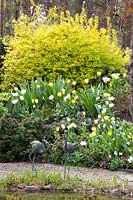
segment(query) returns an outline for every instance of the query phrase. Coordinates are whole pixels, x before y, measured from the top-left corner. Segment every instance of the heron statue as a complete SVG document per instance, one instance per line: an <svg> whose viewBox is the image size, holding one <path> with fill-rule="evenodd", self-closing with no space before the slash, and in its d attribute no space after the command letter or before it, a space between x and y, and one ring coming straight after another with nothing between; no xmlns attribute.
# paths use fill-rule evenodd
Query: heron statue
<svg viewBox="0 0 133 200"><path fill-rule="evenodd" d="M71 143L67 141L68 137L68 130L64 130L64 136L65 140L63 146L64 154L65 158L64 167L64 180L66 176L67 159L68 155L68 154L72 153L72 151L73 153L76 145L76 143Z"/></svg>
<svg viewBox="0 0 133 200"><path fill-rule="evenodd" d="M30 143L32 146L32 150L30 154L29 153L29 158L32 164L32 171L37 171L35 165L35 160L36 154L39 154L37 153L41 154L45 154L47 151L47 147L49 143L44 139L43 138L42 142L41 142L37 140L35 140ZM33 158L32 156L33 154Z"/></svg>

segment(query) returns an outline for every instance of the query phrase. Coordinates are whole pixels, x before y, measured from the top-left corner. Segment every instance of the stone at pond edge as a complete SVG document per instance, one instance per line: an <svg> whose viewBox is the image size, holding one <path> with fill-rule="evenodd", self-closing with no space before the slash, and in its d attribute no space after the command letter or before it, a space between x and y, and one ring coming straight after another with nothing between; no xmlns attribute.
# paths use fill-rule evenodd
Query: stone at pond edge
<svg viewBox="0 0 133 200"><path fill-rule="evenodd" d="M17 187L19 189L24 189L25 187L25 185L23 184L18 184Z"/></svg>
<svg viewBox="0 0 133 200"><path fill-rule="evenodd" d="M40 190L53 190L54 188L54 186L50 184L49 185L43 186L40 187Z"/></svg>
<svg viewBox="0 0 133 200"><path fill-rule="evenodd" d="M38 186L25 186L25 191L30 192L39 192L40 191L40 187Z"/></svg>

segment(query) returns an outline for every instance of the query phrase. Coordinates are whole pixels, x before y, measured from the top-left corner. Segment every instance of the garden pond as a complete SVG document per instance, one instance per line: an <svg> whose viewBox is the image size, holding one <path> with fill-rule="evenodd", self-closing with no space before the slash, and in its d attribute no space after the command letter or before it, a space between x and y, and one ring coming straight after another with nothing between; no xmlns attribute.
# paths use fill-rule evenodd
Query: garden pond
<svg viewBox="0 0 133 200"><path fill-rule="evenodd" d="M124 198L120 197L122 198L111 197L103 195L98 195L83 193L80 194L76 193L32 193L28 194L22 193L0 193L0 200L119 200L117 199L121 200Z"/></svg>

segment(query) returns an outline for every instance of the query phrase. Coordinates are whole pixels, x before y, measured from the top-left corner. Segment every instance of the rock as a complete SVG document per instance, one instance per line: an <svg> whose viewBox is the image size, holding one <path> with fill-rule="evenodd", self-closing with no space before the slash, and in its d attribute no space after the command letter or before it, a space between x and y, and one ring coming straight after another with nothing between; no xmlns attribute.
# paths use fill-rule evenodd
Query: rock
<svg viewBox="0 0 133 200"><path fill-rule="evenodd" d="M43 190L53 190L54 189L53 185L49 184L50 185L43 186L39 189Z"/></svg>
<svg viewBox="0 0 133 200"><path fill-rule="evenodd" d="M23 184L18 184L17 187L19 189L24 189L25 187L25 185Z"/></svg>
<svg viewBox="0 0 133 200"><path fill-rule="evenodd" d="M25 186L25 191L30 192L39 192L40 191L40 187L38 186Z"/></svg>

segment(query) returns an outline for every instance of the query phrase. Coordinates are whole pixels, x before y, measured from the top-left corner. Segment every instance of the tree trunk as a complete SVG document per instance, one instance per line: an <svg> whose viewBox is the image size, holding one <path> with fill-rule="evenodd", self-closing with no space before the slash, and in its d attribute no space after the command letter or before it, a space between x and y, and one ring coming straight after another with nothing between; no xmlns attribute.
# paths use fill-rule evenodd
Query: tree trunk
<svg viewBox="0 0 133 200"><path fill-rule="evenodd" d="M130 61L129 70L129 74L130 88L130 112L132 120L133 122L133 28L132 26L132 30L131 43L131 54Z"/></svg>
<svg viewBox="0 0 133 200"><path fill-rule="evenodd" d="M3 27L4 21L3 23L4 17L4 4L3 0L0 0L0 36L3 36Z"/></svg>

